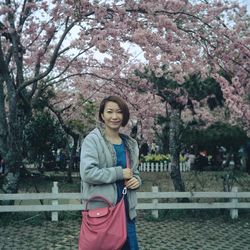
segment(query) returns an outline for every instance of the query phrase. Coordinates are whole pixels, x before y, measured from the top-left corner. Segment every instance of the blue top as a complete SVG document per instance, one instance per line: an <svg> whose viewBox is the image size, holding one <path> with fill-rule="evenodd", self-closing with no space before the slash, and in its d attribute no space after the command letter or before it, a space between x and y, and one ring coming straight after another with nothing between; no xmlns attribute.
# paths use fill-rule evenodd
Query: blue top
<svg viewBox="0 0 250 250"><path fill-rule="evenodd" d="M117 166L122 166L123 169L127 168L126 167L126 151L124 143L123 142L120 144L113 144L116 154L117 162ZM121 200L122 196L122 192L124 188L124 180L121 180L116 182L117 188L117 193L118 197L117 198L117 202L119 202ZM128 203L127 196L126 194L124 198L125 203L125 207L127 216L128 218Z"/></svg>
<svg viewBox="0 0 250 250"><path fill-rule="evenodd" d="M120 144L113 144L116 154L117 160L117 166L122 166L122 168L126 168L126 152L124 143L123 142Z"/></svg>
<svg viewBox="0 0 250 250"><path fill-rule="evenodd" d="M123 169L127 168L126 167L126 151L124 143L123 142L120 144L113 144L116 154L117 162L117 166L122 166ZM124 187L124 180L120 180L116 182L117 186L118 197L117 202L119 202L122 197L122 191Z"/></svg>

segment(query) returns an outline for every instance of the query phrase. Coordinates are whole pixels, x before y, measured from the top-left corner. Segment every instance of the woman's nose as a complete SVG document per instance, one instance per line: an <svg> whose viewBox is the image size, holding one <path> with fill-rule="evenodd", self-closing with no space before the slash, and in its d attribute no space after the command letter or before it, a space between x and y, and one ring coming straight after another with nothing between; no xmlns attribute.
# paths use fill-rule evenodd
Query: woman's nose
<svg viewBox="0 0 250 250"><path fill-rule="evenodd" d="M117 118L118 116L116 112L115 111L112 115L112 118Z"/></svg>

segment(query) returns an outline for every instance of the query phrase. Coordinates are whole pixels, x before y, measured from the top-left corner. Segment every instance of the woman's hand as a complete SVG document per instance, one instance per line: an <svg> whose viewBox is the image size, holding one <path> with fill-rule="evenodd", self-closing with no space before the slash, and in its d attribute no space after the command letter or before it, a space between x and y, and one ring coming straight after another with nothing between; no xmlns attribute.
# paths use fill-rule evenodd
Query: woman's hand
<svg viewBox="0 0 250 250"><path fill-rule="evenodd" d="M137 178L133 177L132 178L128 180L127 179L125 183L127 188L131 189L135 189L139 188L140 183L139 182Z"/></svg>
<svg viewBox="0 0 250 250"><path fill-rule="evenodd" d="M123 169L123 177L125 180L130 179L133 177L133 173L131 169L127 168L125 169Z"/></svg>

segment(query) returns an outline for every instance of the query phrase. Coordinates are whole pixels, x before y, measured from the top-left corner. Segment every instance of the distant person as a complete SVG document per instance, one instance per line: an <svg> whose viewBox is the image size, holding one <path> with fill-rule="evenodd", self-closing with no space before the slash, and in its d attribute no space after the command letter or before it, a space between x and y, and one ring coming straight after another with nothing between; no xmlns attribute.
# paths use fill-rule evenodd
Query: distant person
<svg viewBox="0 0 250 250"><path fill-rule="evenodd" d="M99 108L99 120L104 124L104 128L99 127L90 132L83 141L81 149L80 164L80 171L82 183L82 187L83 203L84 203L93 196L102 196L114 204L118 203L122 198L122 191L127 189L127 193L124 198L127 218L127 239L122 250L138 250L138 245L135 222L136 212L135 208L137 203L136 190L140 187L141 182L137 168L138 164L139 149L136 140L129 136L119 132L120 128L127 125L129 118L129 110L127 105L119 96L110 96L103 99ZM91 210L98 207L102 204L90 202L89 206ZM131 168L126 168L126 151L128 152ZM97 250L99 246L95 246Z"/></svg>
<svg viewBox="0 0 250 250"><path fill-rule="evenodd" d="M56 168L59 168L60 170L60 155L61 149L57 149L55 158L56 164Z"/></svg>
<svg viewBox="0 0 250 250"><path fill-rule="evenodd" d="M207 155L205 151L202 151L196 156L195 161L195 166L196 170L203 171L208 165L208 159Z"/></svg>
<svg viewBox="0 0 250 250"><path fill-rule="evenodd" d="M248 140L246 147L246 171L249 175L250 173L250 140Z"/></svg>
<svg viewBox="0 0 250 250"><path fill-rule="evenodd" d="M79 169L80 157L80 151L78 150L76 150L76 152L74 156L73 168L75 169Z"/></svg>
<svg viewBox="0 0 250 250"><path fill-rule="evenodd" d="M4 175L5 171L5 162L1 155L0 156L0 175Z"/></svg>
<svg viewBox="0 0 250 250"><path fill-rule="evenodd" d="M195 161L196 157L193 151L191 150L190 152L185 155L185 157L187 161L188 165L191 171L192 170L194 169Z"/></svg>
<svg viewBox="0 0 250 250"><path fill-rule="evenodd" d="M60 162L59 164L61 169L65 169L67 165L67 159L68 161L67 157L67 153L66 149L63 148L60 152L59 159L60 157Z"/></svg>
<svg viewBox="0 0 250 250"><path fill-rule="evenodd" d="M151 144L151 154L156 154L157 148L157 146L154 140L153 141Z"/></svg>
<svg viewBox="0 0 250 250"><path fill-rule="evenodd" d="M149 151L149 147L147 142L145 141L144 141L141 146L140 149L139 154L140 158L141 156L145 156L148 155Z"/></svg>

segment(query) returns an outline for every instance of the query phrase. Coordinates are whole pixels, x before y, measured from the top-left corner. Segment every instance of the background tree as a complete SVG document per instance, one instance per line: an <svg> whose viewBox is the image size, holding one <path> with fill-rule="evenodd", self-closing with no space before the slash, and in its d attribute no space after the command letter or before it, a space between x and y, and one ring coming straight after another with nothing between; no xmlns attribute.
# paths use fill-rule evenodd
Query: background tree
<svg viewBox="0 0 250 250"><path fill-rule="evenodd" d="M167 138L168 144L168 149L171 156L171 177L176 191L185 191L185 187L183 182L181 176L179 165L179 158L181 150L181 114L185 107L189 107L194 112L192 101L189 96L187 89L189 88L185 87L185 83L180 86L175 80L172 80L165 75L158 77L156 76L155 72L151 72L146 69L144 72L138 72L137 70L137 75L142 78L146 79L153 84L152 89L156 95L158 95L165 104L166 108L165 114L167 118L168 124L167 123L168 134Z"/></svg>
<svg viewBox="0 0 250 250"><path fill-rule="evenodd" d="M54 157L56 157L52 154L53 150L55 152L60 148L65 148L67 141L65 133L62 130L58 122L56 122L54 118L47 112L37 112L25 127L24 132L26 147L28 153L27 157L31 162L35 162L38 166L38 168L42 166L43 161L55 161Z"/></svg>
<svg viewBox="0 0 250 250"><path fill-rule="evenodd" d="M81 94L77 96L75 93L71 93L71 98L69 93L61 91L60 95L58 95L48 103L47 107L57 118L61 126L64 131L72 140L68 144L69 158L69 162L67 170L67 177L68 182L72 182L72 177L71 173L76 163L77 154L80 153L76 151L80 149L80 140L95 126L96 122L95 116L96 112L96 107L94 102L90 100L85 100ZM73 95L74 101L72 98Z"/></svg>
<svg viewBox="0 0 250 250"><path fill-rule="evenodd" d="M95 11L100 14L101 6L95 3L94 5L90 3L81 9L81 14L78 13L79 7L70 1L35 1L7 0L0 3L0 13L1 17L0 28L0 109L1 113L0 126L0 151L5 160L7 172L3 188L3 192L16 192L17 188L19 173L19 169L22 163L22 135L24 127L32 115L33 104L36 103L38 99L42 98L42 94L47 88L64 84L64 88L70 90L70 86L74 84L73 77L86 74L91 58L91 49L95 43L101 43L95 37L95 29L99 29L102 22L102 18L98 18L94 15ZM96 18L95 23L89 16ZM83 55L89 53L89 58ZM74 38L70 37L74 32Z"/></svg>

